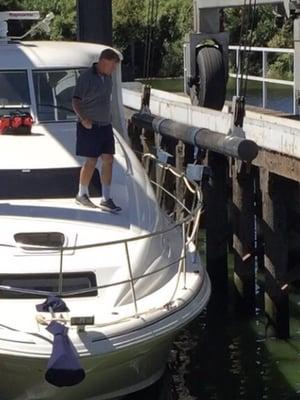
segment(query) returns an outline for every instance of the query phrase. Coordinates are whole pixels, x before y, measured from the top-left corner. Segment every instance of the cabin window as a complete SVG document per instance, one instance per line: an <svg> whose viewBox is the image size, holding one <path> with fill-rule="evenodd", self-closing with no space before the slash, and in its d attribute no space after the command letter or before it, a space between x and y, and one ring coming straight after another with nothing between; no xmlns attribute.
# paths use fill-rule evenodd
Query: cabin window
<svg viewBox="0 0 300 400"><path fill-rule="evenodd" d="M73 91L80 73L80 70L71 69L65 70L33 71L33 78L36 100L38 121L68 121L76 120L76 116L73 111L72 106L72 101Z"/></svg>
<svg viewBox="0 0 300 400"><path fill-rule="evenodd" d="M0 73L0 115L7 114L8 108L9 111L21 108L27 111L29 110L30 102L30 98L27 71L5 71L1 70Z"/></svg>
<svg viewBox="0 0 300 400"><path fill-rule="evenodd" d="M47 273L45 274L0 274L0 285L19 289L43 291L55 294L58 293L59 275L54 273ZM97 289L92 289L96 287L96 275L92 272L80 272L76 273L63 273L63 284L62 288L63 292L73 292L86 289L91 290L80 294L70 294L63 297L82 297L97 296ZM0 298L44 298L45 294L36 294L24 293L6 290L0 288Z"/></svg>

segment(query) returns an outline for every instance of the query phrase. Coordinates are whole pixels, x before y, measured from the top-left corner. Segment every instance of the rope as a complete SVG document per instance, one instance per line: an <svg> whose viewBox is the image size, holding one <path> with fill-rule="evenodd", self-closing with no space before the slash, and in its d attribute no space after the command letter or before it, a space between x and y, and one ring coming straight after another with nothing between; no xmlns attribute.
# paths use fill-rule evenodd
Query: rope
<svg viewBox="0 0 300 400"><path fill-rule="evenodd" d="M241 25L240 36L238 50L238 56L239 54L237 69L237 84L238 82L237 89L237 96L240 96L240 85L241 87L243 81L244 61L244 53L240 52L243 45L244 35L245 16L246 14L246 1L248 0L244 0Z"/></svg>
<svg viewBox="0 0 300 400"><path fill-rule="evenodd" d="M239 56L239 62L237 68L237 79L239 84L237 86L237 96L245 97L247 92L247 87L249 71L249 62L253 36L254 26L256 7L256 0L254 0L252 5L252 0L249 0L249 12L247 12L247 0L244 0L243 11L241 25L241 32L240 36L238 52ZM250 30L250 36L248 41L247 36ZM245 48L243 52L241 52L241 47Z"/></svg>
<svg viewBox="0 0 300 400"><path fill-rule="evenodd" d="M149 79L151 68L150 69L152 62L152 50L153 30L157 22L158 12L159 0L149 0L148 2L147 21L147 32L145 42L146 43L145 48L144 64L143 73L144 78Z"/></svg>
<svg viewBox="0 0 300 400"><path fill-rule="evenodd" d="M254 0L253 8L252 6L251 9L252 18L251 22L250 33L249 43L247 51L247 61L245 71L246 69L245 76L246 76L242 95L245 97L246 97L247 91L248 80L250 60L250 53L252 45L253 36L254 28L255 17L256 9L256 0Z"/></svg>

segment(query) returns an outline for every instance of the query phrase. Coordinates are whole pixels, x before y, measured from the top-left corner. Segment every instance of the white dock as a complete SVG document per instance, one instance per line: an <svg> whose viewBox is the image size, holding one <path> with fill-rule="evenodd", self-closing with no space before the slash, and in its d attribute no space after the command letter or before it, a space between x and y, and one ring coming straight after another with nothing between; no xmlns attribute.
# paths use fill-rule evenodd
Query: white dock
<svg viewBox="0 0 300 400"><path fill-rule="evenodd" d="M270 114L247 111L244 121L244 127L245 137L256 142L260 149L258 156L253 163L258 166L265 167L271 172L296 180L300 181L300 121L293 119L281 117ZM227 135L230 129L232 116L229 107L225 106L221 112L191 105L188 97L181 95L153 89L151 90L150 109L152 114L158 116L194 126L204 128ZM125 108L137 112L141 109L142 85L137 83L125 83L123 86L123 103Z"/></svg>

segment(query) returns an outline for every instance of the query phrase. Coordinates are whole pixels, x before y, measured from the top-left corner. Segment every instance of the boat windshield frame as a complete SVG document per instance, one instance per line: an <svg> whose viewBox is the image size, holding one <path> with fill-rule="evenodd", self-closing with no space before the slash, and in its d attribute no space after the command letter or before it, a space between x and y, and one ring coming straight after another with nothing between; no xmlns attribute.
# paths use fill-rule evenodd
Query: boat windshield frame
<svg viewBox="0 0 300 400"><path fill-rule="evenodd" d="M75 122L77 117L72 108L72 94L79 76L88 67L69 67L65 68L31 69L34 93L36 104L37 119L40 123L59 122Z"/></svg>

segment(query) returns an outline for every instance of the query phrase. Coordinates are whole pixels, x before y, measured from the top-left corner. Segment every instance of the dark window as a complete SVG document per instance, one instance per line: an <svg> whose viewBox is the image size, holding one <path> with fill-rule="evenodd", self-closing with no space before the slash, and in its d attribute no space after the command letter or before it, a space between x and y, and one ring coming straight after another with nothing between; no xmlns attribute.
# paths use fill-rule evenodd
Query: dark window
<svg viewBox="0 0 300 400"><path fill-rule="evenodd" d="M13 106L18 107L25 107L31 104L30 99L28 82L27 71L0 71L0 108L3 107Z"/></svg>
<svg viewBox="0 0 300 400"><path fill-rule="evenodd" d="M50 292L55 295L58 295L59 274L47 274L0 274L0 285L7 286L14 288ZM63 292L68 292L96 287L96 277L94 273L90 272L81 272L79 273L67 273L63 274ZM0 298L45 298L47 295L31 294L21 293L0 289ZM97 295L97 289L87 292L75 295L64 295L64 297L88 297Z"/></svg>

